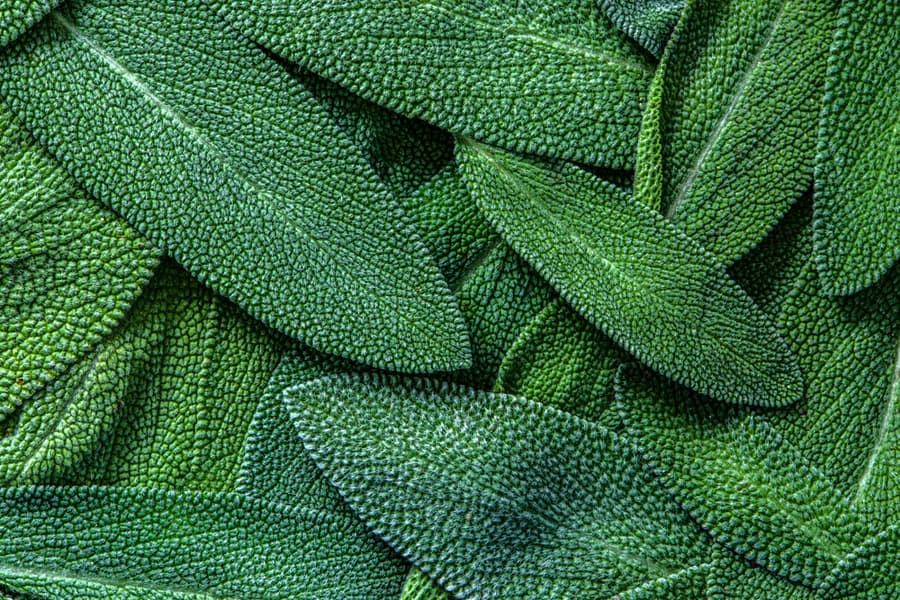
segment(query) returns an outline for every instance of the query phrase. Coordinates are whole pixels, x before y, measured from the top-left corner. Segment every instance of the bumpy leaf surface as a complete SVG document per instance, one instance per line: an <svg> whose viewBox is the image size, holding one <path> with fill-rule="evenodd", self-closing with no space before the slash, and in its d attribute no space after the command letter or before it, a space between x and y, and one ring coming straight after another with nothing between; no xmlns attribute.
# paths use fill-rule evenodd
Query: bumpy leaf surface
<svg viewBox="0 0 900 600"><path fill-rule="evenodd" d="M446 129L515 150L616 167L633 166L635 140L645 93L653 67L637 48L610 24L591 0L548 0L526 4L505 0L432 0L425 2L391 2L268 0L210 0L223 16L252 39L371 100L409 116L421 118Z"/></svg>
<svg viewBox="0 0 900 600"><path fill-rule="evenodd" d="M229 29L202 5L173 0L151 5L131 0L101 0L68 3L0 55L1 89L14 109L90 191L115 209L205 283L267 323L320 349L386 368L430 371L467 366L468 358L464 326L452 295L409 221L349 139L305 88L255 45Z"/></svg>
<svg viewBox="0 0 900 600"><path fill-rule="evenodd" d="M306 447L331 481L376 532L458 598L606 598L666 577L674 577L704 563L707 539L659 487L626 441L599 427L562 412L519 398L424 381L400 381L385 377L334 376L285 391L288 409Z"/></svg>
<svg viewBox="0 0 900 600"><path fill-rule="evenodd" d="M656 370L703 393L725 401L765 405L784 405L800 399L803 384L795 359L770 322L708 253L660 216L615 187L571 165L538 163L473 142L463 141L458 146L464 176L480 207L509 243L545 277L573 307L623 347Z"/></svg>
<svg viewBox="0 0 900 600"><path fill-rule="evenodd" d="M8 44L50 11L58 4L61 0L0 0L0 48Z"/></svg>
<svg viewBox="0 0 900 600"><path fill-rule="evenodd" d="M900 257L900 221L896 217L900 204L900 69L900 5L895 2L868 2L854 0L841 2L840 17L830 52L819 126L819 143L816 161L815 234L818 264L825 292L847 295L873 283Z"/></svg>
<svg viewBox="0 0 900 600"><path fill-rule="evenodd" d="M613 23L656 57L660 58L667 40L685 4L685 0L599 0L600 5Z"/></svg>
<svg viewBox="0 0 900 600"><path fill-rule="evenodd" d="M80 190L62 168L33 141L4 105L0 104L0 300L0 416L10 412L85 355L105 335L114 328L149 279L158 258L158 251L121 219Z"/></svg>
<svg viewBox="0 0 900 600"><path fill-rule="evenodd" d="M889 528L867 540L859 547L853 550L838 566L823 586L821 597L826 599L865 600L885 600L898 597L900 586L900 527L896 523Z"/></svg>
<svg viewBox="0 0 900 600"><path fill-rule="evenodd" d="M815 156L815 129L812 125L818 113L828 49L837 8L835 0L800 1L796 0L721 0L713 2L689 2L679 25L669 43L652 87L640 140L636 188L640 200L651 206L660 206L666 215L727 265L757 244L810 184Z"/></svg>
<svg viewBox="0 0 900 600"><path fill-rule="evenodd" d="M743 414L736 408L710 404L689 391L657 378L651 379L648 371L631 366L621 368L617 380L618 404L629 436L633 436L661 474L667 486L683 506L721 543L779 576L807 586L821 585L827 575L867 529L851 514L849 503L843 500L824 475L811 465L761 417Z"/></svg>
<svg viewBox="0 0 900 600"><path fill-rule="evenodd" d="M354 539L344 535L342 524L323 513L294 509L255 500L239 494L203 492L173 492L149 488L83 487L11 487L0 491L0 528L5 532L0 543L0 585L50 600L92 599L115 600L305 600L341 599L370 600L372 590L399 592L394 578L378 572ZM343 567L350 560L370 568L371 578L357 578L358 571Z"/></svg>

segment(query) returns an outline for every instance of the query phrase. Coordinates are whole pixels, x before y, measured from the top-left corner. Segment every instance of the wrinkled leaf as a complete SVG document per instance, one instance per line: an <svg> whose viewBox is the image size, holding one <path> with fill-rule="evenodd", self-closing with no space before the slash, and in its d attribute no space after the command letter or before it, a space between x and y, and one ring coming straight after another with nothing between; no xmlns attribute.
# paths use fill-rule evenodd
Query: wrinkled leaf
<svg viewBox="0 0 900 600"><path fill-rule="evenodd" d="M600 5L613 23L651 53L658 58L662 55L663 49L670 34L675 26L686 0L599 0Z"/></svg>
<svg viewBox="0 0 900 600"><path fill-rule="evenodd" d="M878 534L868 539L859 547L853 550L838 566L823 586L821 597L826 599L865 600L886 600L897 597L900 592L900 578L896 577L900 569L900 526L895 524Z"/></svg>
<svg viewBox="0 0 900 600"><path fill-rule="evenodd" d="M58 4L61 0L0 0L0 48L8 44L48 13Z"/></svg>

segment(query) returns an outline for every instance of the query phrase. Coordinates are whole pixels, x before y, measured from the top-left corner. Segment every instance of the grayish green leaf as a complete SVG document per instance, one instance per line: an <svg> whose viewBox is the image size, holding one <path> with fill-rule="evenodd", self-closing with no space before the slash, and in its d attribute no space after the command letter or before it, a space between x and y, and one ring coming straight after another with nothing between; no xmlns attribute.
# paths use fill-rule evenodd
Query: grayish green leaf
<svg viewBox="0 0 900 600"><path fill-rule="evenodd" d="M900 206L900 68L900 4L893 2L868 2L856 0L843 0L830 54L821 111L815 173L816 182L814 231L818 265L826 293L849 294L873 283L900 257L900 220L896 217Z"/></svg>
<svg viewBox="0 0 900 600"><path fill-rule="evenodd" d="M650 206L661 206L665 214L725 264L730 264L758 243L809 185L815 156L815 129L810 126L818 113L828 49L837 10L836 0L720 0L712 2L689 1L680 23L670 41L654 81L640 139L636 187L639 199Z"/></svg>
<svg viewBox="0 0 900 600"><path fill-rule="evenodd" d="M86 355L98 341L115 327L151 276L159 252L125 222L79 189L65 171L34 142L0 101L0 299L0 415L8 414Z"/></svg>
<svg viewBox="0 0 900 600"><path fill-rule="evenodd" d="M548 0L525 4L504 0L430 0L426 2L372 2L273 0L208 0L228 20L257 42L366 98L410 116L424 119L448 130L512 149L615 167L631 166L634 162L634 141L653 67L641 52L605 19L592 0Z"/></svg>
<svg viewBox="0 0 900 600"><path fill-rule="evenodd" d="M660 578L677 577L704 563L707 539L660 488L628 442L589 422L524 399L420 380L402 381L385 377L334 376L286 390L287 407L306 447L329 479L377 533L458 598L603 598L638 588Z"/></svg>
<svg viewBox="0 0 900 600"><path fill-rule="evenodd" d="M685 0L599 0L600 5L613 23L656 57L659 58L685 4Z"/></svg>
<svg viewBox="0 0 900 600"><path fill-rule="evenodd" d="M308 91L251 42L228 28L200 4L174 0L149 4L131 0L75 1L56 11L0 56L1 88L14 109L89 190L120 213L205 283L265 322L322 350L387 368L428 371L465 367L469 360L463 321L453 297L410 222L352 143Z"/></svg>
<svg viewBox="0 0 900 600"><path fill-rule="evenodd" d="M359 551L365 542L351 536L327 513L290 509L237 494L202 492L175 492L146 488L86 487L19 487L0 490L0 528L5 532L0 543L0 585L50 600L92 599L115 600L350 600L367 600L390 592L397 593L395 577L378 572L371 556Z"/></svg>
<svg viewBox="0 0 900 600"><path fill-rule="evenodd" d="M541 163L518 157L465 139L457 145L461 165L468 187L489 219L514 248L544 276L572 306L624 348L661 373L717 399L732 402L765 405L785 405L800 399L804 385L794 357L771 323L710 254L657 214L617 188L571 165Z"/></svg>

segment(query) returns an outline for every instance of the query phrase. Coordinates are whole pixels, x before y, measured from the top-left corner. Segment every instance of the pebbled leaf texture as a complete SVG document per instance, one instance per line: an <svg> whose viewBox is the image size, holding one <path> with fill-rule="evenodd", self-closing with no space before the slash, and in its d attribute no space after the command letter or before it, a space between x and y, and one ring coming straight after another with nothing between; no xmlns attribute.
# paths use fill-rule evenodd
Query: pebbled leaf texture
<svg viewBox="0 0 900 600"><path fill-rule="evenodd" d="M543 275L575 309L624 348L657 371L714 398L730 402L765 405L792 404L802 396L803 382L796 361L769 320L708 253L653 211L635 201L633 197L574 166L541 163L518 157L465 139L458 144L461 167L470 190L489 219L511 245Z"/></svg>
<svg viewBox="0 0 900 600"><path fill-rule="evenodd" d="M309 600L344 599L369 600L371 591L386 591L394 585L393 577L359 578L357 570L342 568L345 561L357 561L362 568L368 558L343 532L340 524L325 514L288 508L229 493L163 491L150 488L80 487L11 487L0 491L0 526L5 533L0 543L0 585L49 600L69 600L73 598L113 600Z"/></svg>
<svg viewBox="0 0 900 600"><path fill-rule="evenodd" d="M158 250L120 218L83 193L61 167L37 145L2 103L0 103L0 241L0 365L0 415L8 414L28 398L37 393L91 351L92 347L116 326L149 279L158 259Z"/></svg>
<svg viewBox="0 0 900 600"><path fill-rule="evenodd" d="M657 58L661 56L668 38L676 24L685 4L685 0L599 0L599 4L614 24Z"/></svg>
<svg viewBox="0 0 900 600"><path fill-rule="evenodd" d="M639 200L650 206L661 206L664 214L728 266L762 240L767 233L809 186L814 164L816 132L811 125L819 109L829 44L837 11L836 0L765 0L721 0L714 2L688 1L681 22L669 43L653 83L639 143L636 189Z"/></svg>
<svg viewBox="0 0 900 600"><path fill-rule="evenodd" d="M622 367L617 378L617 400L627 434L634 439L678 501L720 543L749 560L794 583L812 587L818 586L866 530L824 475L814 467L762 417L743 413L737 408L711 404L670 382L652 381L634 365Z"/></svg>
<svg viewBox="0 0 900 600"><path fill-rule="evenodd" d="M467 366L469 359L464 326L454 299L411 224L352 143L305 88L251 42L230 30L201 4L173 0L149 5L132 0L99 0L66 4L0 56L1 90L19 116L92 193L119 212L202 281L269 325L325 351L385 368L426 372Z"/></svg>
<svg viewBox="0 0 900 600"><path fill-rule="evenodd" d="M837 567L823 586L821 597L828 600L839 598L849 600L887 600L900 594L900 579L896 576L900 569L900 527L896 523L877 535L868 539L860 546L852 551Z"/></svg>
<svg viewBox="0 0 900 600"><path fill-rule="evenodd" d="M377 534L400 551L457 598L607 598L663 577L674 577L704 562L707 540L658 486L643 466L630 444L604 429L551 408L514 397L420 380L403 381L391 378L335 376L286 390L287 407L307 448L328 477Z"/></svg>
<svg viewBox="0 0 900 600"><path fill-rule="evenodd" d="M504 0L430 0L426 2L351 2L331 0L209 0L227 20L255 41L366 98L411 117L424 119L452 132L467 135L510 149L613 167L633 167L635 138L645 95L653 70L652 63L602 15L592 0L547 0L525 4Z"/></svg>
<svg viewBox="0 0 900 600"><path fill-rule="evenodd" d="M900 230L896 216L900 203L900 71L895 67L900 61L900 5L894 2L862 2L853 0L841 2L840 15L830 51L819 124L815 176L816 183L814 232L819 270L825 292L833 294L850 294L872 284L900 257Z"/></svg>
<svg viewBox="0 0 900 600"><path fill-rule="evenodd" d="M10 43L59 4L61 0L0 0L0 48Z"/></svg>

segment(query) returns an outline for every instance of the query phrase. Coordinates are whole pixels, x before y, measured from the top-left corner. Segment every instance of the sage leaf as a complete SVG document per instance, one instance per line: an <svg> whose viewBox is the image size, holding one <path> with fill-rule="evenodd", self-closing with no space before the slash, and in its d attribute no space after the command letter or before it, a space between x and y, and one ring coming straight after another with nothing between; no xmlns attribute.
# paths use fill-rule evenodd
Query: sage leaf
<svg viewBox="0 0 900 600"><path fill-rule="evenodd" d="M629 195L572 165L540 163L463 139L458 145L461 167L470 190L489 219L511 245L543 275L577 311L616 342L657 371L700 392L728 402L765 405L785 405L800 399L804 385L794 357L767 317L753 303L708 253L652 210L639 204Z"/></svg>
<svg viewBox="0 0 900 600"><path fill-rule="evenodd" d="M825 292L833 294L849 294L874 283L900 256L900 229L895 215L900 207L900 72L895 67L900 61L900 6L891 2L863 2L841 1L840 15L829 57L819 124L815 176L816 183L814 232L819 270Z"/></svg>
<svg viewBox="0 0 900 600"><path fill-rule="evenodd" d="M613 167L634 166L634 144L645 94L653 71L652 63L597 10L593 0L546 0L525 5L507 0L473 1L431 0L427 2L355 2L280 0L208 0L220 14L248 36L278 54L344 86L363 97L411 117L421 118L452 132L471 136L506 148Z"/></svg>
<svg viewBox="0 0 900 600"><path fill-rule="evenodd" d="M900 591L900 580L896 577L900 564L900 526L895 524L869 539L850 553L840 563L822 587L821 597L829 600L838 598L848 600L883 600L897 596Z"/></svg>
<svg viewBox="0 0 900 600"><path fill-rule="evenodd" d="M614 24L657 58L661 56L666 42L674 27L685 4L685 0L599 0L599 3Z"/></svg>
<svg viewBox="0 0 900 600"><path fill-rule="evenodd" d="M323 351L386 368L429 371L465 367L469 361L465 329L454 299L411 224L366 162L312 95L253 43L230 30L201 4L173 0L152 6L133 0L95 0L66 3L0 56L1 90L15 111L90 192L115 209L204 283L268 324Z"/></svg>
<svg viewBox="0 0 900 600"><path fill-rule="evenodd" d="M58 4L61 0L1 0L0 5L0 48L8 44L48 13Z"/></svg>

